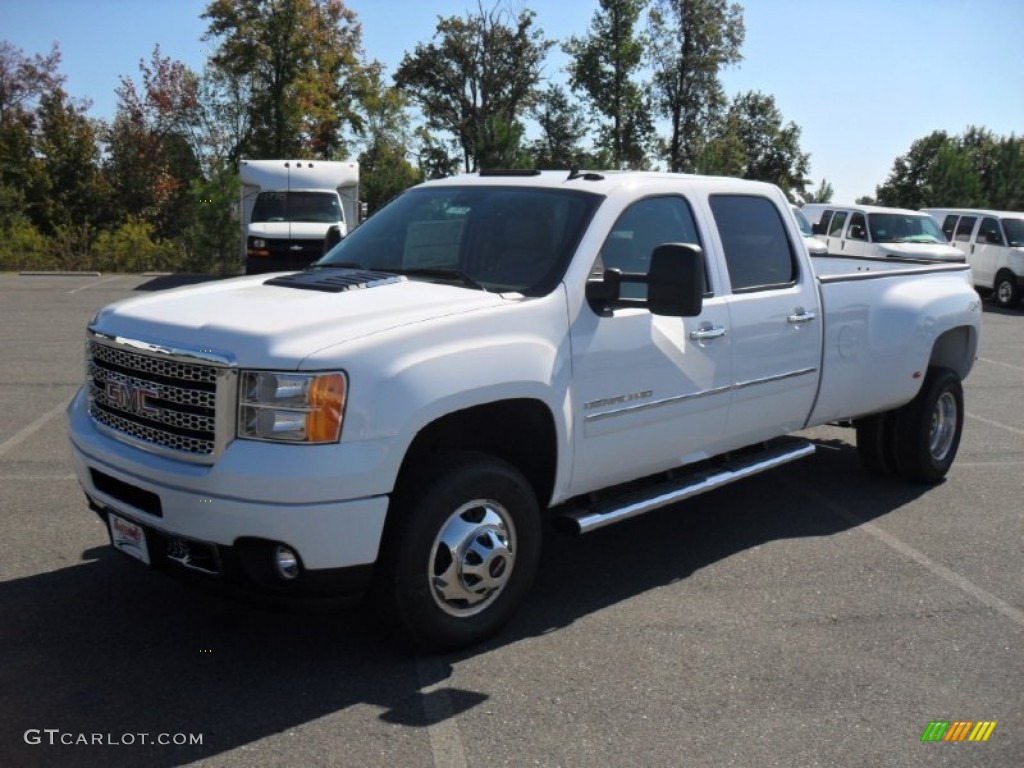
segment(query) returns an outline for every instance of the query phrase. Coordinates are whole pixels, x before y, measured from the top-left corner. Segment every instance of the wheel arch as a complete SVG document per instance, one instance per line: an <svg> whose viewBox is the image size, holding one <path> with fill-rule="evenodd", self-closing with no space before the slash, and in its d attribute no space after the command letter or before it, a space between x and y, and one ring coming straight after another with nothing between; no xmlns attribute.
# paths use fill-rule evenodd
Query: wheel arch
<svg viewBox="0 0 1024 768"><path fill-rule="evenodd" d="M936 367L943 367L953 370L961 380L965 379L972 368L976 357L978 341L976 329L969 326L960 326L946 331L937 338L932 348L928 364L929 368Z"/></svg>
<svg viewBox="0 0 1024 768"><path fill-rule="evenodd" d="M478 405L443 415L421 428L406 451L398 475L398 486L442 453L450 451L473 451L497 457L517 468L526 478L535 492L538 504L543 509L550 503L554 489L558 462L557 433L554 417L547 405L540 400L529 398L516 398Z"/></svg>

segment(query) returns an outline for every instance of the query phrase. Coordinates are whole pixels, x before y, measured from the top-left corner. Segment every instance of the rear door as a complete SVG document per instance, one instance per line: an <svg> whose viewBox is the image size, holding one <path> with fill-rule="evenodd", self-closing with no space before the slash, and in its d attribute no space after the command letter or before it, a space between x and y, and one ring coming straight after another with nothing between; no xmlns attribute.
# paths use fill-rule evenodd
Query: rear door
<svg viewBox="0 0 1024 768"><path fill-rule="evenodd" d="M848 256L866 257L872 255L870 245L868 241L868 229L865 214L856 211L851 213L846 229L841 250L841 255Z"/></svg>
<svg viewBox="0 0 1024 768"><path fill-rule="evenodd" d="M827 233L826 242L828 249L828 253L832 255L842 255L842 237L845 225L848 215L848 211L836 211L831 219Z"/></svg>
<svg viewBox="0 0 1024 768"><path fill-rule="evenodd" d="M792 238L792 227L786 226L778 202L766 196L723 194L709 196L709 205L728 272L729 286L728 302L733 359L734 391L725 432L735 448L802 428L812 407L818 383L822 340L822 328L815 278Z"/></svg>
<svg viewBox="0 0 1024 768"><path fill-rule="evenodd" d="M999 221L994 217L987 216L982 218L972 240L968 257L968 261L972 270L974 282L981 286L993 286L997 267L1006 243Z"/></svg>

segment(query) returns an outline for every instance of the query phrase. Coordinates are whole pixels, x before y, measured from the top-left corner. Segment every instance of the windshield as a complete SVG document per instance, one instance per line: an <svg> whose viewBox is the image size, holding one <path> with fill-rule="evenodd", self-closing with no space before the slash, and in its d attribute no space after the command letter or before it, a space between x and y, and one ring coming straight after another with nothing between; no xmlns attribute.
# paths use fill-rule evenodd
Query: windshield
<svg viewBox="0 0 1024 768"><path fill-rule="evenodd" d="M946 244L946 239L942 232L933 219L926 215L922 215L891 213L872 213L868 215L870 233L872 241L876 243L937 243Z"/></svg>
<svg viewBox="0 0 1024 768"><path fill-rule="evenodd" d="M1012 218L1001 218L1004 231L1008 240L1008 244L1012 247L1024 247L1024 219Z"/></svg>
<svg viewBox="0 0 1024 768"><path fill-rule="evenodd" d="M338 194L331 192L270 191L258 193L252 214L251 222L293 222L336 223L344 220Z"/></svg>
<svg viewBox="0 0 1024 768"><path fill-rule="evenodd" d="M527 295L544 295L556 286L601 197L585 192L539 188L470 186L423 188L408 191L388 204L334 247L315 266L322 267L334 265L388 271L435 279L453 279L461 284L488 290L521 292Z"/></svg>
<svg viewBox="0 0 1024 768"><path fill-rule="evenodd" d="M812 237L813 233L811 225L808 219L799 208L792 206L792 209L800 230L804 237Z"/></svg>

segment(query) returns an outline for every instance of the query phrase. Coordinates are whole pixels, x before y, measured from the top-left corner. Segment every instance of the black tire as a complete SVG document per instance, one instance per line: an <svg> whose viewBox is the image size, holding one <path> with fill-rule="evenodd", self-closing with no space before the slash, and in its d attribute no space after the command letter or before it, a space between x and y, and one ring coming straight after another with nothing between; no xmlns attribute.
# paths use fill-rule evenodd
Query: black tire
<svg viewBox="0 0 1024 768"><path fill-rule="evenodd" d="M497 458L477 453L461 452L448 455L404 483L395 496L382 565L383 588L378 591L388 618L399 625L414 647L432 651L452 650L475 644L494 634L510 619L523 600L534 578L540 553L541 531L539 510L533 488L516 468Z"/></svg>
<svg viewBox="0 0 1024 768"><path fill-rule="evenodd" d="M1008 271L1001 271L996 277L993 287L992 298L998 306L1005 308L1011 308L1015 306L1020 302L1021 294L1016 275Z"/></svg>
<svg viewBox="0 0 1024 768"><path fill-rule="evenodd" d="M930 368L918 396L897 411L894 425L896 470L900 476L913 482L936 483L943 479L955 459L961 436L964 418L963 391L959 376L948 368Z"/></svg>
<svg viewBox="0 0 1024 768"><path fill-rule="evenodd" d="M895 415L891 412L885 412L856 420L856 443L859 455L865 468L876 475L887 476L896 474L895 440L894 429Z"/></svg>

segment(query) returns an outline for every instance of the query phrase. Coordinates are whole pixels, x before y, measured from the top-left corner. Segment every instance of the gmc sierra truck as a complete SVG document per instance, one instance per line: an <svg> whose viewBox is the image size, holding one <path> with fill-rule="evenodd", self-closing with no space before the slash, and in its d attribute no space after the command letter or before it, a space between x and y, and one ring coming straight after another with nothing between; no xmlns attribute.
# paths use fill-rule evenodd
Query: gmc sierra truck
<svg viewBox="0 0 1024 768"><path fill-rule="evenodd" d="M962 385L975 360L982 310L967 265L818 257L812 261L782 191L759 182L669 174L572 172L485 172L429 182L402 193L305 271L236 278L119 302L99 311L87 328L87 380L69 407L70 437L77 477L117 549L152 566L291 600L310 596L369 595L417 645L438 649L470 645L499 630L522 601L534 575L547 518L583 534L812 454L814 444L792 433L827 422L852 425L863 462L872 470L926 483L943 479L956 455L964 419Z"/></svg>

